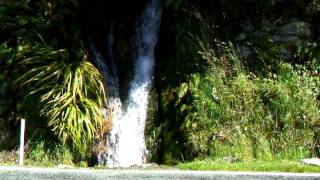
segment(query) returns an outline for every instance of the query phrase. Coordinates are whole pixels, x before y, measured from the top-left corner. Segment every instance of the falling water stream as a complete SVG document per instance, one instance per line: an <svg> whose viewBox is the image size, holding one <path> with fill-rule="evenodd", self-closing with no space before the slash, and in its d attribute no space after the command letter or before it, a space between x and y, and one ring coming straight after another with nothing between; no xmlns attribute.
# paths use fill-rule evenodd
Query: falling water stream
<svg viewBox="0 0 320 180"><path fill-rule="evenodd" d="M107 92L109 96L109 108L112 108L112 129L108 136L106 144L108 147L106 154L102 157L108 166L117 166L126 167L134 165L141 165L146 162L146 158L147 152L144 140L144 130L146 122L148 102L148 95L152 85L155 57L154 53L158 38L158 34L161 18L161 11L160 0L151 0L146 6L141 16L137 21L136 25L133 45L136 52L133 52L134 72L133 78L130 84L127 99L122 103L120 99L119 92L118 76L116 72L116 68L112 54L113 34L112 27L109 33L108 42L108 50L110 63L111 68L108 68L102 56L95 47L91 45L91 50L95 56L95 60L98 68L106 79L106 86L111 88Z"/></svg>

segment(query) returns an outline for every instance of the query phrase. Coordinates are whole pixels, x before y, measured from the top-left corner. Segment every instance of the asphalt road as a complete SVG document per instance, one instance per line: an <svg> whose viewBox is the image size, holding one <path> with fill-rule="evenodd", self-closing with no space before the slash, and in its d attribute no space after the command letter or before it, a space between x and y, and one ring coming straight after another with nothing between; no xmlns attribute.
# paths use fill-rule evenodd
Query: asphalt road
<svg viewBox="0 0 320 180"><path fill-rule="evenodd" d="M274 173L232 172L210 171L191 171L169 170L101 170L79 169L70 169L48 168L35 168L11 167L2 166L0 169L0 180L52 180L58 180L62 179L79 180L120 180L124 179L137 180L143 179L161 180L166 179L175 180L182 179L186 180L199 179L203 180L222 179L228 180L233 179L242 180L240 179L251 180L261 179L264 180L268 179L272 180L285 179L289 180L293 179L310 180L320 180L320 173Z"/></svg>

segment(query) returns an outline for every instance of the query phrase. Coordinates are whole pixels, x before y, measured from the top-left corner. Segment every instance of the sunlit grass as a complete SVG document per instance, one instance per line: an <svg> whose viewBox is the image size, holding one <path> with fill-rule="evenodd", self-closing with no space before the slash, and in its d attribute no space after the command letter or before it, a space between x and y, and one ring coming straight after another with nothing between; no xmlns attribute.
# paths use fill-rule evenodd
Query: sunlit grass
<svg viewBox="0 0 320 180"><path fill-rule="evenodd" d="M216 171L243 171L266 172L319 172L320 174L320 167L318 166L307 165L297 161L288 161L284 160L282 161L278 160L274 161L263 161L241 162L236 162L232 163L230 162L216 161L208 160L204 160L202 161L197 161L186 163L182 163L177 165L178 168L184 170L202 170L207 171L211 170Z"/></svg>

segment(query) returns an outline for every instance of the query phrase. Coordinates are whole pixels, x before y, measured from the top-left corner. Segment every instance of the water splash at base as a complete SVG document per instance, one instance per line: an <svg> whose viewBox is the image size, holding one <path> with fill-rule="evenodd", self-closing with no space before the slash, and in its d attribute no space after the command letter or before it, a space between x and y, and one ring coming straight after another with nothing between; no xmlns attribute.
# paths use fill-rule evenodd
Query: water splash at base
<svg viewBox="0 0 320 180"><path fill-rule="evenodd" d="M149 92L152 86L152 79L155 60L154 53L158 38L158 33L160 25L161 15L161 9L160 0L150 0L145 9L142 15L138 20L136 26L134 40L134 48L136 51L133 56L134 62L134 76L129 88L128 99L123 103L121 102L119 96L119 88L113 88L109 89L109 94L111 94L109 101L109 108L115 108L111 110L112 116L112 129L107 138L108 151L104 155L105 163L110 167L127 167L135 165L139 166L146 162L147 152L144 140L144 130L146 122L148 103L148 98ZM107 78L106 84L112 85L118 77L116 74L105 73L102 74ZM101 58L99 58L97 51L93 51L96 57L96 61L105 61ZM107 67L101 67L102 71L109 71ZM110 41L114 39L113 38L109 38ZM98 62L98 65L104 63Z"/></svg>

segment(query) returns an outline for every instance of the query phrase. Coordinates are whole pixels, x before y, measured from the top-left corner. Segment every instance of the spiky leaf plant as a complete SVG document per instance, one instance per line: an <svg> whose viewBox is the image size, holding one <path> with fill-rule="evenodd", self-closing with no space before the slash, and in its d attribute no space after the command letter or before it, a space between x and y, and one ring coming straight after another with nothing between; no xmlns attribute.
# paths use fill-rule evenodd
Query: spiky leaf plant
<svg viewBox="0 0 320 180"><path fill-rule="evenodd" d="M101 108L105 103L105 94L101 76L99 72L88 60L86 55L79 61L70 60L69 54L67 50L57 50L47 47L34 47L32 55L20 62L24 68L29 69L15 82L27 90L27 96L40 96L41 110L40 114L48 118L48 124L56 134L60 137L63 142L71 142L78 147L86 144L92 140L94 135L102 120L102 113Z"/></svg>

